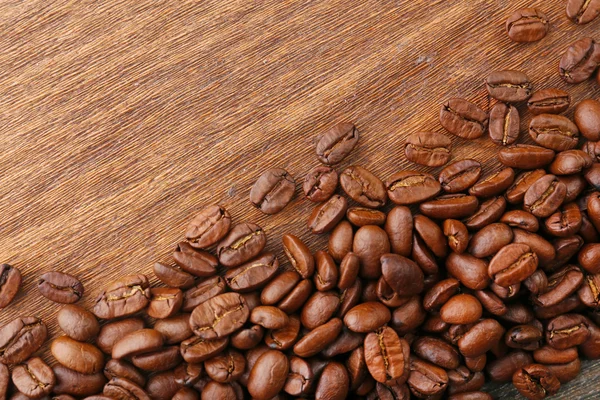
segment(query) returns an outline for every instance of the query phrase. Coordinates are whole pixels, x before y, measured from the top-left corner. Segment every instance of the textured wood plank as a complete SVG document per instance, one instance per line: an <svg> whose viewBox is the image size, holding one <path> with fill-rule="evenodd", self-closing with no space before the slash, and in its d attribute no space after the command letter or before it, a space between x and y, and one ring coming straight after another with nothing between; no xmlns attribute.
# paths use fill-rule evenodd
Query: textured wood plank
<svg viewBox="0 0 600 400"><path fill-rule="evenodd" d="M86 284L84 304L89 305L105 283L125 273L150 273L153 261L167 260L190 218L200 206L218 201L230 209L235 221L254 221L269 233L268 247L278 251L283 232L294 232L307 241L313 251L324 248L327 238L310 235L304 223L312 205L298 196L282 213L270 218L249 207L247 197L251 183L267 166L281 166L300 179L317 161L311 144L314 136L336 121L355 121L362 134L358 148L339 168L359 162L383 178L411 165L403 157L402 144L406 135L417 130L441 130L437 117L441 102L452 96L465 96L486 109L489 105L482 82L488 70L514 68L527 72L538 88L555 86L569 90L575 102L600 93L594 82L569 87L558 78L556 62L571 41L598 33L600 20L579 28L565 18L563 1L442 0L423 2L369 0L275 1L108 0L103 2L66 0L0 1L0 179L0 261L14 264L23 270L26 284L13 306L0 312L0 324L21 313L38 314L50 323L52 334L59 334L53 319L57 308L35 292L35 278L42 270L57 269L78 275ZM539 6L553 21L549 35L541 42L526 45L511 43L504 32L504 20L513 10L526 6ZM468 156L486 162L486 173L498 168L493 144L484 139L469 142L453 138L455 160ZM595 398L600 391L597 385L581 385L598 377L599 366L589 362L583 375L560 395L564 398ZM512 398L515 392L495 391ZM523 130L530 116L523 114Z"/></svg>

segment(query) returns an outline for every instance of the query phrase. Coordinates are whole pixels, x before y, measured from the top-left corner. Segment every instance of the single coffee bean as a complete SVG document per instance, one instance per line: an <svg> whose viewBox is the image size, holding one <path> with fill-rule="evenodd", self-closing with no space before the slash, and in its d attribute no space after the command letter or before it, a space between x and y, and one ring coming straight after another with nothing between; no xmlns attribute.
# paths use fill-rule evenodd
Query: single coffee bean
<svg viewBox="0 0 600 400"><path fill-rule="evenodd" d="M534 182L527 191L524 197L524 209L537 217L547 217L557 210L563 202L566 195L566 188L564 184L558 180L556 176L548 174Z"/></svg>
<svg viewBox="0 0 600 400"><path fill-rule="evenodd" d="M431 396L440 396L445 391L448 384L448 375L445 370L432 364L417 358L411 358L410 363L410 374L407 382L412 393L419 398L425 398Z"/></svg>
<svg viewBox="0 0 600 400"><path fill-rule="evenodd" d="M183 270L193 275L200 277L215 276L218 263L218 259L208 252L195 250L189 242L182 242L178 244L176 249L173 253L173 258L176 264Z"/></svg>
<svg viewBox="0 0 600 400"><path fill-rule="evenodd" d="M592 243L600 241L600 236L592 223L589 218L587 213L582 211L582 225L578 233L585 243Z"/></svg>
<svg viewBox="0 0 600 400"><path fill-rule="evenodd" d="M493 197L480 204L476 212L464 221L466 227L471 230L477 230L482 228L487 225L498 221L504 212L507 206L505 198L502 196L496 196L498 197Z"/></svg>
<svg viewBox="0 0 600 400"><path fill-rule="evenodd" d="M483 374L479 372L473 373L465 366L461 366L454 370L448 371L449 384L448 385L448 393L452 395L452 394L468 392L472 390L478 390L482 388L485 380L485 378Z"/></svg>
<svg viewBox="0 0 600 400"><path fill-rule="evenodd" d="M460 324L464 325L476 322L481 318L482 312L482 307L480 302L474 296L467 294L458 294L449 299L440 309L440 316L444 322L451 324Z"/></svg>
<svg viewBox="0 0 600 400"><path fill-rule="evenodd" d="M73 303L78 301L83 296L84 288L80 281L74 276L64 273L56 271L53 271L42 274L38 279L37 285L39 290L42 295L52 301L60 303Z"/></svg>
<svg viewBox="0 0 600 400"><path fill-rule="evenodd" d="M0 363L5 364L17 364L23 362L39 349L46 339L47 335L47 328L43 321L37 317L26 316L17 318L0 328Z"/></svg>
<svg viewBox="0 0 600 400"><path fill-rule="evenodd" d="M104 387L103 392L104 395L110 398L132 398L142 400L150 400L149 396L140 386L133 382L125 378L115 377L110 380Z"/></svg>
<svg viewBox="0 0 600 400"><path fill-rule="evenodd" d="M364 340L364 335L360 333L353 332L347 329L343 329L341 333L336 340L327 346L321 353L325 358L331 358L337 356L341 354L345 354L350 352L362 345Z"/></svg>
<svg viewBox="0 0 600 400"><path fill-rule="evenodd" d="M439 181L443 190L448 193L458 193L466 190L476 183L481 174L481 163L475 160L469 159L465 159L454 162L446 167L440 172ZM420 201L427 200L428 199L424 199Z"/></svg>
<svg viewBox="0 0 600 400"><path fill-rule="evenodd" d="M294 345L293 350L295 354L303 358L310 357L315 355L324 349L337 338L337 337L342 330L343 324L339 318L332 318L330 321L314 329L305 335Z"/></svg>
<svg viewBox="0 0 600 400"><path fill-rule="evenodd" d="M158 350L163 346L164 339L161 333L153 329L142 329L126 334L117 340L112 349L112 358L119 359L129 357L134 355L141 354Z"/></svg>
<svg viewBox="0 0 600 400"><path fill-rule="evenodd" d="M302 323L302 325L309 329L314 329L330 320L334 315L340 305L340 297L338 293L334 291L330 291L326 292L316 292L305 303L300 316Z"/></svg>
<svg viewBox="0 0 600 400"><path fill-rule="evenodd" d="M490 112L489 132L490 138L495 144L504 145L509 145L514 143L519 137L519 132L520 118L517 108L509 104L499 102L493 107Z"/></svg>
<svg viewBox="0 0 600 400"><path fill-rule="evenodd" d="M289 317L289 323L282 328L268 331L265 337L265 342L268 347L278 350L286 350L292 347L298 340L300 336L301 323L299 317L293 315Z"/></svg>
<svg viewBox="0 0 600 400"><path fill-rule="evenodd" d="M408 377L410 361L409 356L410 348L408 342L404 339L399 337L397 333L390 327L384 327L376 331L370 333L365 337L364 344L364 351L366 364L370 373L376 381L383 383L394 383L401 384L405 382Z"/></svg>
<svg viewBox="0 0 600 400"><path fill-rule="evenodd" d="M582 238L578 235L574 235L574 236L566 238L559 238L554 240L552 244L555 250L555 256L554 260L545 266L547 271L553 271L564 265L574 256L578 253L579 249L583 246L584 242Z"/></svg>
<svg viewBox="0 0 600 400"><path fill-rule="evenodd" d="M552 244L541 236L521 229L513 229L513 243L520 243L528 245L537 254L540 266L544 268L554 260L556 253Z"/></svg>
<svg viewBox="0 0 600 400"><path fill-rule="evenodd" d="M57 322L59 326L65 333L65 334L73 339L80 341L87 341L97 336L100 330L99 324L96 318L92 313L81 307L76 305L66 305L57 312Z"/></svg>
<svg viewBox="0 0 600 400"><path fill-rule="evenodd" d="M285 234L282 239L283 247L285 253L293 268L305 279L312 276L315 268L314 263L314 257L306 245L296 236L289 234Z"/></svg>
<svg viewBox="0 0 600 400"><path fill-rule="evenodd" d="M214 339L226 336L238 329L247 321L250 313L245 300L242 296L236 293L224 293L210 299L196 307L193 311L190 317L190 325L195 334L200 337L206 339ZM113 358L119 358L114 356L115 350L113 347Z"/></svg>
<svg viewBox="0 0 600 400"><path fill-rule="evenodd" d="M513 168L508 167L500 171L485 178L477 183L469 189L469 194L480 198L491 197L503 193L514 181L515 176Z"/></svg>
<svg viewBox="0 0 600 400"><path fill-rule="evenodd" d="M552 88L548 89L544 89L534 92L527 103L528 108L531 113L535 115L542 114L559 114L567 110L571 102L571 98L568 93L559 89Z"/></svg>
<svg viewBox="0 0 600 400"><path fill-rule="evenodd" d="M356 145L359 139L359 132L353 124L349 123L338 123L331 128L326 132L316 138L316 148L315 148L317 156L321 162L327 165L334 165L340 163L353 149Z"/></svg>
<svg viewBox="0 0 600 400"><path fill-rule="evenodd" d="M334 193L338 184L338 174L332 167L324 166L316 166L306 176L303 185L303 190L306 196L310 201L317 202L322 202L328 200Z"/></svg>
<svg viewBox="0 0 600 400"><path fill-rule="evenodd" d="M153 371L151 372L163 371L173 369L183 362L180 354L180 350L179 346L167 346L155 351L148 352L132 356L131 359L135 366L145 371Z"/></svg>
<svg viewBox="0 0 600 400"><path fill-rule="evenodd" d="M54 387L56 380L53 370L39 357L34 357L25 362L14 367L12 373L12 382L19 391L30 398L38 398L50 394Z"/></svg>
<svg viewBox="0 0 600 400"><path fill-rule="evenodd" d="M418 203L432 198L439 194L441 187L432 175L422 172L406 170L396 173L389 178L385 184L389 198L396 204L405 205Z"/></svg>
<svg viewBox="0 0 600 400"><path fill-rule="evenodd" d="M415 233L423 242L427 247L436 257L443 258L447 255L448 248L446 242L444 234L438 225L430 219L422 215L416 215L414 218L414 223Z"/></svg>
<svg viewBox="0 0 600 400"><path fill-rule="evenodd" d="M557 393L560 387L560 383L556 377L551 373L549 369L542 365L538 364L531 364L523 368L518 369L514 374L512 378L513 384L522 395L532 400L540 400Z"/></svg>
<svg viewBox="0 0 600 400"><path fill-rule="evenodd" d="M234 269L228 270L225 275L225 281L230 288L238 292L248 292L259 288L263 286L274 277L277 272L279 267L279 263L275 254L271 253L264 253Z"/></svg>
<svg viewBox="0 0 600 400"><path fill-rule="evenodd" d="M579 40L573 43L566 51L560 60L559 67L559 73L561 77L565 82L574 84L582 82L591 77L600 62L600 47L593 39L588 37Z"/></svg>
<svg viewBox="0 0 600 400"><path fill-rule="evenodd" d="M565 364L547 364L545 365L552 374L554 374L561 384L566 383L574 379L579 375L581 368L581 363L579 359L575 359L575 360Z"/></svg>
<svg viewBox="0 0 600 400"><path fill-rule="evenodd" d="M154 264L153 271L156 277L162 282L168 286L186 289L192 287L195 282L195 277L178 266L174 266L158 262Z"/></svg>
<svg viewBox="0 0 600 400"><path fill-rule="evenodd" d="M600 358L600 328L592 322L588 320L588 329L590 333L589 338L583 343L578 347L584 357L594 360Z"/></svg>
<svg viewBox="0 0 600 400"><path fill-rule="evenodd" d="M238 349L245 350L252 348L259 344L263 339L265 330L262 326L254 324L249 326L250 327L243 328L233 333L230 337L231 346L232 346Z"/></svg>
<svg viewBox="0 0 600 400"><path fill-rule="evenodd" d="M486 288L490 282L490 278L488 275L488 264L486 260L480 259L466 253L461 254L451 253L446 260L446 268L451 276L459 280L466 287L473 290L481 290Z"/></svg>
<svg viewBox="0 0 600 400"><path fill-rule="evenodd" d="M331 231L343 218L346 212L348 204L346 199L344 197L337 195L333 195L330 199L314 208L308 220L307 224L313 233L318 234Z"/></svg>
<svg viewBox="0 0 600 400"><path fill-rule="evenodd" d="M486 290L480 290L473 292L482 305L484 309L494 315L499 316L506 314L508 310L503 301L494 293L490 291Z"/></svg>
<svg viewBox="0 0 600 400"><path fill-rule="evenodd" d="M501 71L495 71L489 74L486 80L486 87L490 96L500 101L508 103L513 103L527 100L531 96L533 89L532 84L527 75L519 71L509 70L505 70Z"/></svg>
<svg viewBox="0 0 600 400"><path fill-rule="evenodd" d="M420 328L427 333L443 333L448 331L450 325L442 320L439 314L430 315Z"/></svg>
<svg viewBox="0 0 600 400"><path fill-rule="evenodd" d="M114 344L120 339L127 334L144 328L144 320L137 318L131 318L107 323L101 328L96 341L99 348L106 354L111 354ZM191 336L191 329L190 334Z"/></svg>
<svg viewBox="0 0 600 400"><path fill-rule="evenodd" d="M381 274L381 268L380 259L382 255L390 252L390 243L387 235L385 231L379 227L374 225L367 225L358 229L354 236L353 245L353 251L358 257L360 261L360 276L369 279L377 279Z"/></svg>
<svg viewBox="0 0 600 400"><path fill-rule="evenodd" d="M589 185L596 190L600 190L600 163L595 163L585 172L584 176Z"/></svg>
<svg viewBox="0 0 600 400"><path fill-rule="evenodd" d="M83 374L93 374L102 370L104 366L104 356L100 350L95 346L89 343L76 341L67 336L63 336L53 340L50 350L55 359L64 366Z"/></svg>
<svg viewBox="0 0 600 400"><path fill-rule="evenodd" d="M549 114L541 114L535 116L531 121L529 127L529 135L537 144L555 151L562 151L572 149L577 146L579 137L579 131L577 127L572 121L565 117L559 115Z"/></svg>
<svg viewBox="0 0 600 400"><path fill-rule="evenodd" d="M200 363L222 352L227 346L229 341L229 337L211 340L206 340L196 336L194 336L181 342L180 349L181 354L185 361L189 363Z"/></svg>
<svg viewBox="0 0 600 400"><path fill-rule="evenodd" d="M173 397L173 400L200 400L200 396L196 390L187 387L183 387L177 391Z"/></svg>
<svg viewBox="0 0 600 400"><path fill-rule="evenodd" d="M0 264L0 309L7 307L12 301L15 297L21 285L22 277L20 270L8 264Z"/></svg>
<svg viewBox="0 0 600 400"><path fill-rule="evenodd" d="M412 214L409 208L402 206L396 206L388 214L386 222L384 227L390 242L391 250L395 253L407 257L412 253L412 241L413 219Z"/></svg>
<svg viewBox="0 0 600 400"><path fill-rule="evenodd" d="M524 304L520 303L512 303L507 305L507 312L500 318L513 324L528 324L534 322L535 316L530 307Z"/></svg>
<svg viewBox="0 0 600 400"><path fill-rule="evenodd" d="M299 282L277 305L277 307L287 314L290 314L295 312L301 308L307 300L313 291L313 286L311 280L305 279Z"/></svg>
<svg viewBox="0 0 600 400"><path fill-rule="evenodd" d="M505 342L508 347L522 349L532 351L540 347L543 337L542 329L532 324L527 324L523 325L518 325L510 329L505 336Z"/></svg>
<svg viewBox="0 0 600 400"><path fill-rule="evenodd" d="M137 275L132 275L124 277L111 283L98 297L92 311L98 318L105 319L117 318L132 315L145 308L149 301L150 297L150 292L148 278L144 275L141 274Z"/></svg>
<svg viewBox="0 0 600 400"><path fill-rule="evenodd" d="M233 350L226 350L226 351L204 362L204 367L208 376L215 381L222 383L228 383L237 380L244 372L246 365L246 360L242 354Z"/></svg>
<svg viewBox="0 0 600 400"><path fill-rule="evenodd" d="M67 394L80 397L89 396L102 392L102 388L107 382L105 376L100 372L93 374L82 374L58 364L53 366L53 370L55 375L56 381L53 391L56 394Z"/></svg>
<svg viewBox="0 0 600 400"><path fill-rule="evenodd" d="M587 187L587 183L584 177L580 175L569 175L565 176L558 176L559 181L565 184L567 192L565 198L564 202L569 203L575 201L579 196Z"/></svg>
<svg viewBox="0 0 600 400"><path fill-rule="evenodd" d="M468 250L474 257L483 258L492 256L506 245L512 242L513 236L513 231L508 225L501 223L494 223L484 227L484 228L474 234L471 239Z"/></svg>
<svg viewBox="0 0 600 400"><path fill-rule="evenodd" d="M418 338L413 342L412 347L415 354L422 359L446 369L454 369L459 367L460 363L460 356L457 350L453 346L442 340L437 338L424 336Z"/></svg>
<svg viewBox="0 0 600 400"><path fill-rule="evenodd" d="M266 236L264 230L258 225L251 223L242 223L233 227L229 233L218 243L217 251L219 262L224 266L228 268L238 266L256 256L264 249L266 242Z"/></svg>
<svg viewBox="0 0 600 400"><path fill-rule="evenodd" d="M562 268L548 277L548 282L546 290L533 298L534 303L543 307L550 307L558 304L577 291L577 290L582 284L584 277L579 267L573 265L569 265Z"/></svg>
<svg viewBox="0 0 600 400"><path fill-rule="evenodd" d="M103 371L104 374L108 380L117 377L125 378L141 387L145 386L146 379L142 373L137 370L134 366L127 362L122 360L110 359L106 364Z"/></svg>
<svg viewBox="0 0 600 400"><path fill-rule="evenodd" d="M513 374L518 370L528 365L533 363L533 359L530 353L518 350L519 351L513 351L487 364L486 370L492 381L497 382L510 382Z"/></svg>
<svg viewBox="0 0 600 400"><path fill-rule="evenodd" d="M550 319L563 314L568 313L582 306L582 303L577 295L571 295L557 305L546 307L542 307L534 305L535 317L541 319Z"/></svg>
<svg viewBox="0 0 600 400"><path fill-rule="evenodd" d="M457 220L451 219L446 219L443 224L443 233L447 238L448 244L452 251L459 254L463 253L466 250L469 243L469 236L468 231L465 225L461 222Z"/></svg>
<svg viewBox="0 0 600 400"><path fill-rule="evenodd" d="M557 349L565 349L570 347L579 345L586 341L590 335L589 325L590 321L581 315L577 314L564 314L550 320L546 328L546 340L549 345Z"/></svg>
<svg viewBox="0 0 600 400"><path fill-rule="evenodd" d="M437 283L430 289L426 293L423 298L423 305L426 310L430 312L437 310L461 289L459 281L453 278L448 278Z"/></svg>
<svg viewBox="0 0 600 400"><path fill-rule="evenodd" d="M215 276L201 281L183 293L183 303L182 310L185 312L191 312L195 307L209 299L225 292L226 286L225 280L219 276Z"/></svg>
<svg viewBox="0 0 600 400"><path fill-rule="evenodd" d="M313 279L317 290L322 291L327 291L333 289L337 284L339 272L334 260L327 252L320 250L316 252L314 257L316 261L316 270Z"/></svg>
<svg viewBox="0 0 600 400"><path fill-rule="evenodd" d="M181 387L175 382L175 377L173 371L168 371L153 375L149 378L145 388L148 395L154 400L172 400L173 397ZM217 396L210 398L223 398L227 399L227 397L219 397L214 391L212 394ZM208 389L210 384L206 384L207 394L210 393ZM209 382L215 384L220 385L216 382Z"/></svg>
<svg viewBox="0 0 600 400"><path fill-rule="evenodd" d="M192 220L189 224L186 230L185 236L192 246L196 248L205 248L217 243L228 233L231 223L231 217L228 211L220 205L211 205L202 209Z"/></svg>
<svg viewBox="0 0 600 400"><path fill-rule="evenodd" d="M538 265L538 257L527 244L514 243L504 246L492 259L488 267L488 273L495 283L501 286L506 287L523 281L534 272Z"/></svg>
<svg viewBox="0 0 600 400"><path fill-rule="evenodd" d="M252 204L266 214L274 214L280 211L290 202L294 195L295 189L295 180L285 169L279 168L272 168L265 171L257 180L251 189L249 197Z"/></svg>
<svg viewBox="0 0 600 400"><path fill-rule="evenodd" d="M360 260L358 256L354 253L350 252L343 258L339 268L339 280L337 285L340 290L344 290L349 288L353 286L357 279L358 275L360 271Z"/></svg>
<svg viewBox="0 0 600 400"><path fill-rule="evenodd" d="M195 384L199 382L203 372L202 364L197 364L183 363L174 370L174 376L176 384L183 386L190 386Z"/></svg>
<svg viewBox="0 0 600 400"><path fill-rule="evenodd" d="M544 13L537 9L531 8L524 8L516 11L510 16L506 22L506 30L510 39L515 42L533 42L541 40L547 34L549 27L549 19Z"/></svg>
<svg viewBox="0 0 600 400"><path fill-rule="evenodd" d="M280 329L286 326L289 322L289 317L284 312L277 308L272 306L258 306L252 310L250 316L250 320L252 323L260 325L267 329Z"/></svg>
<svg viewBox="0 0 600 400"><path fill-rule="evenodd" d="M583 170L592 166L593 162L592 158L588 154L581 150L569 150L558 153L555 159L549 167L549 172L555 175L568 175L580 173Z"/></svg>
<svg viewBox="0 0 600 400"><path fill-rule="evenodd" d="M328 250L329 252L336 262L341 262L345 255L352 250L353 234L354 236L352 225L347 221L340 221L335 227L329 236L328 245ZM386 228L391 223L386 221ZM388 214L388 220L392 213Z"/></svg>
<svg viewBox="0 0 600 400"><path fill-rule="evenodd" d="M600 140L600 102L592 99L585 99L576 106L574 116L574 120L582 135L587 139L591 141L596 141ZM600 11L600 3L599 5L599 13Z"/></svg>
<svg viewBox="0 0 600 400"><path fill-rule="evenodd" d="M283 390L292 396L296 396L307 395L313 390L316 383L316 379L313 371L308 361L299 357L291 356L289 360L289 373L284 386Z"/></svg>
<svg viewBox="0 0 600 400"><path fill-rule="evenodd" d="M581 228L582 218L580 210L576 203L568 203L561 207L561 210L549 216L545 222L545 227L548 233L554 236L561 237L569 237L575 234Z"/></svg>
<svg viewBox="0 0 600 400"><path fill-rule="evenodd" d="M423 307L419 296L412 296L409 301L395 309L392 314L392 319L389 325L402 336L412 331L421 325L425 321L427 314Z"/></svg>
<svg viewBox="0 0 600 400"><path fill-rule="evenodd" d="M476 211L479 204L477 197L460 194L454 194L437 197L436 199L424 202L420 204L419 209L423 214L431 218L438 219L457 219L469 217Z"/></svg>
<svg viewBox="0 0 600 400"><path fill-rule="evenodd" d="M344 365L338 362L328 362L322 372L315 391L315 400L343 400L347 398L349 387L349 381L350 383L348 372L344 366Z"/></svg>
<svg viewBox="0 0 600 400"><path fill-rule="evenodd" d="M383 225L385 222L386 214L380 211L362 207L352 207L347 210L346 215L347 219L354 225L359 227L367 225Z"/></svg>
<svg viewBox="0 0 600 400"><path fill-rule="evenodd" d="M351 352L349 356L346 360L346 367L348 371L350 379L350 389L353 391L357 389L366 379L369 375L364 353L364 348L361 346Z"/></svg>
<svg viewBox="0 0 600 400"><path fill-rule="evenodd" d="M363 294L361 300L364 302L377 301L377 300L387 306L393 308L398 307L407 302L410 298L401 296L395 292L382 276L376 282L374 281L368 283L363 290ZM370 293L373 287L374 293Z"/></svg>
<svg viewBox="0 0 600 400"><path fill-rule="evenodd" d="M458 341L458 346L461 353L467 357L476 357L487 352L499 342L504 334L505 330L495 319L483 319L467 331Z"/></svg>
<svg viewBox="0 0 600 400"><path fill-rule="evenodd" d="M600 141L595 142L587 141L582 145L581 149L590 155L593 159L595 163L596 163L600 162Z"/></svg>
<svg viewBox="0 0 600 400"><path fill-rule="evenodd" d="M591 308L597 308L600 304L600 274L589 274L591 275L586 275L583 283L578 291L578 296L582 303Z"/></svg>
<svg viewBox="0 0 600 400"><path fill-rule="evenodd" d="M519 283L505 287L498 285L494 282L491 282L489 286L493 293L502 299L507 300L515 298L519 293L520 288L522 284Z"/></svg>
<svg viewBox="0 0 600 400"><path fill-rule="evenodd" d="M385 254L380 257L383 277L393 290L401 296L411 296L422 292L423 288L424 276L422 271L416 263L409 259L395 254ZM406 282L411 282L411 285L406 285Z"/></svg>
<svg viewBox="0 0 600 400"><path fill-rule="evenodd" d="M382 181L369 171L361 166L350 166L343 171L340 176L340 181L342 188L346 194L355 201L366 207L373 208L377 208L385 205L387 198L386 188Z"/></svg>
<svg viewBox="0 0 600 400"><path fill-rule="evenodd" d="M151 317L159 319L171 317L178 312L182 306L183 302L183 294L181 290L177 288L152 288L150 291L151 299L146 313Z"/></svg>
<svg viewBox="0 0 600 400"><path fill-rule="evenodd" d="M586 24L590 22L596 18L600 13L600 1L596 0L568 0L566 7L566 14L571 20L577 24Z"/></svg>
<svg viewBox="0 0 600 400"><path fill-rule="evenodd" d="M379 302L365 302L354 307L344 315L344 323L353 332L365 333L372 332L377 330L391 320L391 314L388 308Z"/></svg>
<svg viewBox="0 0 600 400"><path fill-rule="evenodd" d="M423 165L433 167L441 166L447 163L451 156L451 140L445 135L434 132L419 132L409 135L405 143L405 154L407 159L412 162Z"/></svg>
<svg viewBox="0 0 600 400"><path fill-rule="evenodd" d="M273 278L261 292L261 303L265 305L271 305L275 304L279 301L294 288L301 278L297 272L293 271L285 271Z"/></svg>
<svg viewBox="0 0 600 400"><path fill-rule="evenodd" d="M539 295L548 291L548 278L545 272L540 269L538 269L523 282L524 286L529 290L532 295Z"/></svg>
<svg viewBox="0 0 600 400"><path fill-rule="evenodd" d="M456 98L452 98L442 105L439 117L441 125L449 132L459 137L471 140L482 136L488 125L488 114L476 105L464 99Z"/></svg>
<svg viewBox="0 0 600 400"><path fill-rule="evenodd" d="M576 347L572 347L565 349L560 350L552 347L548 345L544 345L538 349L533 352L533 356L535 361L541 364L565 364L570 362L578 358L578 352Z"/></svg>
<svg viewBox="0 0 600 400"><path fill-rule="evenodd" d="M551 163L555 154L553 150L538 146L522 144L511 145L513 146L504 147L499 150L498 157L501 163L509 167L521 169L535 169L543 167Z"/></svg>

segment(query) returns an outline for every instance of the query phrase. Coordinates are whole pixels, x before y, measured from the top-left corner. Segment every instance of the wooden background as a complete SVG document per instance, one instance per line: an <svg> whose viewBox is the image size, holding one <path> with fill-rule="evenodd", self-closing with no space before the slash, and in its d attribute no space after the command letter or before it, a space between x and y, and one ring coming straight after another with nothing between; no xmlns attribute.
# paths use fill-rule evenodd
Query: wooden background
<svg viewBox="0 0 600 400"><path fill-rule="evenodd" d="M452 96L463 96L486 108L490 107L482 82L489 70L513 68L527 72L537 88L557 87L569 90L575 102L599 95L600 89L593 81L574 86L565 85L557 75L557 62L569 42L599 33L600 19L580 28L566 19L563 1L440 0L428 1L373 0L281 1L243 0L220 1L158 0L4 0L0 2L0 259L24 271L24 286L13 305L0 312L0 325L20 314L40 315L58 335L54 317L58 307L39 295L34 286L38 273L55 269L75 274L85 282L87 306L107 282L127 273L150 273L154 261L167 260L193 214L203 205L218 202L230 209L235 222L250 221L260 224L269 235L268 248L279 252L282 232L296 232L315 251L325 247L326 237L311 236L304 223L313 205L299 195L282 213L268 218L249 206L248 193L253 180L268 166L285 167L299 182L316 161L312 138L337 121L353 121L362 132L358 147L339 169L358 162L384 179L402 168L415 168L405 160L401 146L407 134L419 130L441 130L437 119L441 102ZM534 44L510 43L504 31L504 21L513 10L535 5L548 14L552 25L546 38ZM471 157L487 162L486 173L498 168L493 144L484 138L471 142L453 138L453 159ZM586 363L584 374L561 391L561 399L598 398L600 364ZM494 392L513 398L516 391L503 388ZM523 112L522 128L525 133L529 115Z"/></svg>

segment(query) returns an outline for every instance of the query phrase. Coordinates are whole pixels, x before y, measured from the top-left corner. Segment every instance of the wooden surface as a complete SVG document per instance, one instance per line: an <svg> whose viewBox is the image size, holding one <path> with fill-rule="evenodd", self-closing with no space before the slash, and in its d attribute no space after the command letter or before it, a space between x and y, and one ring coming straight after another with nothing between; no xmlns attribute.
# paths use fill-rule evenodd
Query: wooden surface
<svg viewBox="0 0 600 400"><path fill-rule="evenodd" d="M83 303L87 306L106 283L126 273L150 273L153 262L166 259L183 234L187 222L202 205L218 202L230 209L235 222L252 221L262 225L269 235L268 248L279 251L282 232L295 232L315 251L325 247L326 238L309 234L304 222L313 205L299 195L281 214L269 217L250 207L247 197L251 184L267 166L285 167L300 183L305 173L317 163L312 143L314 137L336 121L353 121L361 131L359 146L339 168L359 162L384 179L401 168L415 168L404 159L402 146L405 136L417 130L442 130L437 120L441 102L453 96L467 97L486 109L489 105L482 81L489 70L512 68L526 71L538 89L555 86L569 90L575 102L600 93L593 81L574 86L565 85L557 75L557 61L569 42L599 33L600 19L580 28L566 19L563 1L440 0L436 1L364 0L293 1L85 0L3 0L0 7L0 259L23 270L25 285L12 306L0 312L0 325L20 314L38 314L49 324L52 334L59 334L53 318L58 307L39 295L35 287L36 275L55 268L79 276L87 289ZM511 44L503 29L508 14L523 6L537 6L550 16L551 28L546 38L535 44ZM453 159L472 157L487 162L486 173L498 168L492 143L485 139L468 142L453 137ZM583 375L560 392L563 399L596 398L600 392L597 382L600 364L587 363ZM513 398L516 391L500 389L495 394ZM523 133L530 117L523 113Z"/></svg>

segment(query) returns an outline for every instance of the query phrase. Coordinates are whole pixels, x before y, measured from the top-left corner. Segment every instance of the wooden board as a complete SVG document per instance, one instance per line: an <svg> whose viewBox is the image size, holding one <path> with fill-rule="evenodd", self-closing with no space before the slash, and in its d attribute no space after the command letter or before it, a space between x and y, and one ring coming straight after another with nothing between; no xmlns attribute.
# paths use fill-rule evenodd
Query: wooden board
<svg viewBox="0 0 600 400"><path fill-rule="evenodd" d="M564 84L557 75L557 62L569 42L598 33L600 19L580 28L566 19L563 1L527 1L445 0L423 1L361 0L295 1L89 0L3 0L0 9L0 261L12 263L24 272L25 285L12 306L0 312L0 325L20 314L37 314L49 323L51 334L60 334L53 318L58 307L40 296L34 287L39 272L56 269L75 274L85 282L86 294L83 304L88 305L106 283L126 273L150 273L153 262L166 259L183 234L187 222L202 205L218 202L230 209L235 222L252 221L264 227L269 236L268 248L279 252L281 233L294 232L308 243L313 251L324 248L327 238L310 235L304 223L313 205L298 196L282 213L268 218L251 207L247 199L251 183L268 166L284 167L299 180L317 162L312 143L314 137L336 121L353 121L362 133L358 148L339 168L360 163L384 179L400 169L416 167L405 160L401 147L407 134L419 130L441 130L437 119L441 102L453 96L463 96L486 108L490 107L482 82L489 70L513 68L527 72L537 88L557 87L569 90L575 102L600 93L593 81L574 86ZM508 41L503 24L512 10L535 5L547 13L552 23L548 36L536 44L516 44ZM498 168L494 145L485 139L469 142L453 139L453 159L472 157L486 163L485 173ZM596 383L600 364L587 363L582 376L562 390L560 398L597 398L600 388ZM503 388L493 393L511 399L516 391ZM523 114L522 128L525 133L529 115Z"/></svg>

